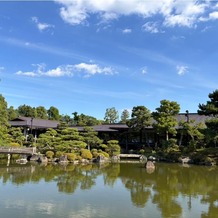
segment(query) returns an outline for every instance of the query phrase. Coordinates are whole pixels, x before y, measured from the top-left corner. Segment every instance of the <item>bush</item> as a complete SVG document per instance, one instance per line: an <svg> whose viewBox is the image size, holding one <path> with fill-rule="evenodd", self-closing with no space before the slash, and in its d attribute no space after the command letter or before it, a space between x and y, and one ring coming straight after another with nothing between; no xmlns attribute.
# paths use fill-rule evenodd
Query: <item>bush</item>
<svg viewBox="0 0 218 218"><path fill-rule="evenodd" d="M89 151L91 150L85 149L81 149L81 157L85 159L91 160L92 158L93 157L91 152Z"/></svg>
<svg viewBox="0 0 218 218"><path fill-rule="evenodd" d="M9 146L12 147L20 147L20 144L16 142L10 142Z"/></svg>
<svg viewBox="0 0 218 218"><path fill-rule="evenodd" d="M52 159L54 155L54 152L52 151L47 151L46 153L46 157L50 159Z"/></svg>
<svg viewBox="0 0 218 218"><path fill-rule="evenodd" d="M120 142L117 140L110 140L106 143L108 143L107 146L106 152L109 153L110 156L113 157L111 156L115 156L119 154L120 154L120 147L118 143Z"/></svg>
<svg viewBox="0 0 218 218"><path fill-rule="evenodd" d="M83 158L79 155L77 155L76 158L76 160L81 161L82 159Z"/></svg>
<svg viewBox="0 0 218 218"><path fill-rule="evenodd" d="M145 152L145 150L144 149L140 149L139 152L139 154L144 154Z"/></svg>
<svg viewBox="0 0 218 218"><path fill-rule="evenodd" d="M213 165L215 162L216 161L212 158L207 156L204 161L205 165Z"/></svg>
<svg viewBox="0 0 218 218"><path fill-rule="evenodd" d="M99 152L100 155L101 153L104 157L109 158L109 154L103 151Z"/></svg>
<svg viewBox="0 0 218 218"><path fill-rule="evenodd" d="M99 155L97 149L92 149L91 151L93 158L95 158Z"/></svg>
<svg viewBox="0 0 218 218"><path fill-rule="evenodd" d="M55 155L55 157L59 158L60 157L65 153L61 151L57 151Z"/></svg>
<svg viewBox="0 0 218 218"><path fill-rule="evenodd" d="M189 143L188 147L188 151L191 152L195 151L196 149L196 144L198 144L194 141L192 139Z"/></svg>
<svg viewBox="0 0 218 218"><path fill-rule="evenodd" d="M74 153L67 153L66 156L67 154L67 159L70 161L74 161L76 158L76 154Z"/></svg>
<svg viewBox="0 0 218 218"><path fill-rule="evenodd" d="M201 164L205 161L206 155L205 155L201 153L193 153L191 156L191 158L195 164Z"/></svg>
<svg viewBox="0 0 218 218"><path fill-rule="evenodd" d="M164 141L163 143L164 151L168 153L169 152L175 152L180 150L178 145L177 144L177 140L173 138L169 139L168 141Z"/></svg>

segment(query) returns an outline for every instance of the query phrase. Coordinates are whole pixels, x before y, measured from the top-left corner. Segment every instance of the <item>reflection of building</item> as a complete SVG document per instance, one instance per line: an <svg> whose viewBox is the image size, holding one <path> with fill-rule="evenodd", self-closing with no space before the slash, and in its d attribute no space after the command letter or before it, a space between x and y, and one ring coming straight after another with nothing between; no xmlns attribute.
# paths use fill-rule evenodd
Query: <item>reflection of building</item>
<svg viewBox="0 0 218 218"><path fill-rule="evenodd" d="M164 138L164 136L157 134L154 128L150 126L144 129L142 133L142 138L139 132L134 131L125 124L121 124L107 124L92 126L93 129L98 132L98 136L106 142L111 139L119 140L121 146L126 149L139 149L142 144L146 146L154 146L155 144L159 144L161 138ZM35 138L37 138L39 134L45 132L49 128L57 129L59 121L46 120L28 117L19 117L9 122L12 127L22 127L25 136L32 133ZM193 120L194 120L194 123L189 125L193 125L197 124L202 123L204 124L207 117L202 115L198 115L197 113L189 113L187 118L187 113L182 113L178 115L177 114L176 118L178 122L183 121L187 122ZM180 131L181 127L177 126L177 138L179 139L181 134ZM77 128L80 132L84 131L83 127L79 126L72 126L72 128Z"/></svg>

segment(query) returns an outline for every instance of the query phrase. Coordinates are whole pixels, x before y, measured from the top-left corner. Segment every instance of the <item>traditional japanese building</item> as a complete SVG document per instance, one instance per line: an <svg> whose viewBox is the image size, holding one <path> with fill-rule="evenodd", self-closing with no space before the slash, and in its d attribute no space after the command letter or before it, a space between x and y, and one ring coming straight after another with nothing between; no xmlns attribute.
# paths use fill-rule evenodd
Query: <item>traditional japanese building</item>
<svg viewBox="0 0 218 218"><path fill-rule="evenodd" d="M146 146L155 146L155 143L159 143L160 139L164 137L156 132L152 125L145 128L143 130L141 133L137 132L133 129L124 124L116 123L118 124L106 124L91 126L94 130L98 132L98 136L105 141L112 139L119 140L120 145L124 148L129 149L134 149L142 144ZM36 139L40 133L43 133L49 128L57 129L60 122L58 121L40 119L36 118L26 117L19 117L9 122L12 127L21 127L23 130L23 132L26 137L31 133ZM182 121L186 122L190 122L190 125L195 125L201 123L205 126L205 121L209 118L203 115L199 115L196 113L181 113L175 116L178 122ZM181 132L181 126L177 125L176 127L177 131L177 139L179 139ZM71 128L77 128L80 132L84 131L84 127L80 126L71 126Z"/></svg>

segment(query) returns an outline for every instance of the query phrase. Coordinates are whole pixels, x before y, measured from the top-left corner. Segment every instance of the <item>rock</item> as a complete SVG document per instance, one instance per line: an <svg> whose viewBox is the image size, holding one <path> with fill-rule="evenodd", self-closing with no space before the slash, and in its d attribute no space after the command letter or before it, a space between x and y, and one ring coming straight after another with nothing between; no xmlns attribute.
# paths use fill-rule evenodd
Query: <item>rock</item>
<svg viewBox="0 0 218 218"><path fill-rule="evenodd" d="M16 163L22 164L26 164L28 162L26 158L21 158L19 159L18 160L17 158Z"/></svg>
<svg viewBox="0 0 218 218"><path fill-rule="evenodd" d="M48 161L47 157L41 155L40 157L39 155L38 162L41 163L47 163Z"/></svg>
<svg viewBox="0 0 218 218"><path fill-rule="evenodd" d="M90 161L86 159L82 159L81 162L81 163L85 164L89 164L90 162Z"/></svg>
<svg viewBox="0 0 218 218"><path fill-rule="evenodd" d="M155 169L155 166L153 162L152 161L148 161L146 164L146 168L149 169Z"/></svg>
<svg viewBox="0 0 218 218"><path fill-rule="evenodd" d="M39 157L39 155L35 154L34 154L30 157L30 161L38 161Z"/></svg>
<svg viewBox="0 0 218 218"><path fill-rule="evenodd" d="M154 172L155 168L155 166L153 162L151 161L149 161L145 164L147 173L151 174L152 173Z"/></svg>
<svg viewBox="0 0 218 218"><path fill-rule="evenodd" d="M145 155L141 155L140 157L140 161L147 162L147 157Z"/></svg>
<svg viewBox="0 0 218 218"><path fill-rule="evenodd" d="M103 163L107 161L108 161L108 157L107 159L104 155L99 155L98 157L93 160L93 162L99 163Z"/></svg>
<svg viewBox="0 0 218 218"><path fill-rule="evenodd" d="M181 157L181 159L180 157L178 161L183 164L187 164L192 162L192 160L188 157Z"/></svg>
<svg viewBox="0 0 218 218"><path fill-rule="evenodd" d="M119 156L112 156L111 159L112 162L116 162L120 160Z"/></svg>
<svg viewBox="0 0 218 218"><path fill-rule="evenodd" d="M148 159L150 161L155 161L156 159L157 158L153 156L149 156Z"/></svg>
<svg viewBox="0 0 218 218"><path fill-rule="evenodd" d="M63 155L59 157L59 162L63 163L63 162L67 163L65 162L69 162L67 156L68 155Z"/></svg>

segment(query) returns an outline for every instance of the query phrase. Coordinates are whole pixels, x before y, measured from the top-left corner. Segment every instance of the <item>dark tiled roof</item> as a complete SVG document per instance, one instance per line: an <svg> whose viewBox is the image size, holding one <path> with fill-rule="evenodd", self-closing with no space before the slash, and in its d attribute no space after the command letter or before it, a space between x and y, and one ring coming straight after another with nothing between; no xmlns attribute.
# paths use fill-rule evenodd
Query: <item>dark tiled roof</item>
<svg viewBox="0 0 218 218"><path fill-rule="evenodd" d="M50 128L57 128L59 121L46 120L28 117L19 117L9 122L13 126L26 126L34 128L45 128L43 129ZM91 126L95 131L102 132L116 132L120 130L127 130L129 127L125 124L105 124L101 125ZM207 118L208 119L210 118L208 117L203 115L199 115L196 113L189 113L189 119L190 121L193 120L195 121L194 124L202 123L204 124ZM183 113L176 115L177 122L183 121L187 121L187 117L185 113ZM84 127L80 126L72 126L72 128L75 128L79 130L79 131L83 131L84 129ZM152 126L150 126L146 128L148 129L152 129ZM32 118L32 122L31 124L31 120ZM175 127L178 128L178 127L179 126Z"/></svg>
<svg viewBox="0 0 218 218"><path fill-rule="evenodd" d="M35 118L27 117L19 117L11 121L9 121L9 122L11 126L26 126L31 127L32 125L32 128L57 128L57 127L59 123L59 121L47 120Z"/></svg>
<svg viewBox="0 0 218 218"><path fill-rule="evenodd" d="M210 119L210 117L203 115L199 115L196 113L190 113L188 115L189 117L189 121L192 121L193 119L194 123L192 124L198 124L200 123L205 124L205 121L208 119ZM185 113L180 113L182 114L178 114L176 117L176 118L178 122L183 121L188 121L188 119Z"/></svg>
<svg viewBox="0 0 218 218"><path fill-rule="evenodd" d="M100 132L115 132L119 130L117 129L113 129L113 126L115 125L98 125L94 126L91 126L95 131ZM78 126L76 126L72 127L78 129L78 131L84 131L84 127ZM128 128L127 125L126 128Z"/></svg>

